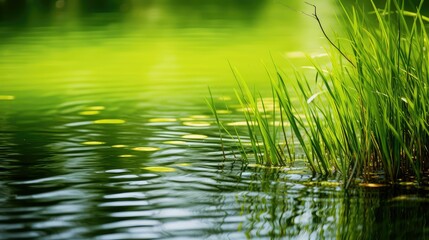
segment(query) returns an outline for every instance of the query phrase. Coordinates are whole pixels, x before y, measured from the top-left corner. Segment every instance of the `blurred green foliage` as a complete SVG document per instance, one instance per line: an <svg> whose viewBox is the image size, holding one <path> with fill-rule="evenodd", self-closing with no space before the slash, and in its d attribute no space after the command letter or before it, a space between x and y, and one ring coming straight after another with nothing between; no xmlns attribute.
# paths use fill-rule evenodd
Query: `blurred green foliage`
<svg viewBox="0 0 429 240"><path fill-rule="evenodd" d="M0 22L10 22L18 24L35 24L52 20L62 17L82 17L99 13L108 13L122 15L135 12L140 12L146 9L162 9L162 13L166 14L170 17L175 16L184 20L188 18L201 20L202 22L221 16L235 20L243 19L247 22L252 19L263 9L268 0L207 0L203 1L195 0L147 0L143 1L135 0L36 0L0 0Z"/></svg>

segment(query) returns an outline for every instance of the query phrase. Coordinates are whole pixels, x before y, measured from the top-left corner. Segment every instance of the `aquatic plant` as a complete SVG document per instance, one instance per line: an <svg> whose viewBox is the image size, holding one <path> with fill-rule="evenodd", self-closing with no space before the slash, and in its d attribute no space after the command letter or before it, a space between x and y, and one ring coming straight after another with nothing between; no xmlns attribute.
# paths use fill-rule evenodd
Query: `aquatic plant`
<svg viewBox="0 0 429 240"><path fill-rule="evenodd" d="M342 175L346 187L357 177L361 177L370 182L375 174L380 175L385 181L392 182L409 180L421 182L423 174L427 173L429 169L429 82L429 42L426 25L429 19L421 14L423 0L414 11L406 11L402 0L387 0L383 8L379 9L373 1L371 12L367 11L361 7L347 9L341 4L345 17L342 21L346 26L346 37L333 41L327 35L318 16L316 6L312 15L318 23L329 44L330 67L326 67L313 62L316 72L313 80L297 70L294 77L287 76L277 66L274 74L270 74L274 103L270 116L260 95L250 89L234 70L239 86L237 96L241 104L250 110L244 113L252 147L257 163L269 165L284 165L288 158L294 160L298 147L307 160L309 168L315 173L326 175L338 173ZM280 122L280 127L275 127L274 121ZM279 141L285 141L287 145L281 146ZM258 99L262 104L262 108L258 108ZM295 138L299 143L294 147ZM257 145L262 141L262 146Z"/></svg>

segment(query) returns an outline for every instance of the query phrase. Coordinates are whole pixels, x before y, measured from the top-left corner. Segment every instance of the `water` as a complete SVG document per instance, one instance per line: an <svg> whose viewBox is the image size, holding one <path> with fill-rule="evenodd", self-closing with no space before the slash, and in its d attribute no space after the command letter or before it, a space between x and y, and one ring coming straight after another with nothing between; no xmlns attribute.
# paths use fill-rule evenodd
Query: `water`
<svg viewBox="0 0 429 240"><path fill-rule="evenodd" d="M322 179L312 176L302 163L282 169L268 169L243 165L229 148L223 153L217 128L205 101L210 87L216 99L232 107L225 117L239 121L241 114L234 100L235 81L229 64L239 69L244 78L256 86L263 94L270 91L264 65L272 66L272 59L287 71L291 62L299 67L310 64L302 55L319 56L323 62L323 48L327 46L314 20L298 12L313 10L302 1L289 1L287 5L274 1L161 1L50 1L47 6L30 1L21 6L15 1L0 1L0 160L0 239L243 239L247 238L270 239L286 238L291 239L425 239L429 233L427 208L429 204L427 189L417 189L413 186L360 188L344 192L335 179ZM338 7L334 1L325 1L319 5L319 13L327 27L340 29L334 15Z"/></svg>

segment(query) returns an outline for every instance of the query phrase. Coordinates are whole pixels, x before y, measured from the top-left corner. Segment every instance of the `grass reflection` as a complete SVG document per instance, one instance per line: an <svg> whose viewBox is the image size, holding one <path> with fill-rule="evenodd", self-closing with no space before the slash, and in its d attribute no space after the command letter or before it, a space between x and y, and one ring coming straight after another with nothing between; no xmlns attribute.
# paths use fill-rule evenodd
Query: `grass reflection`
<svg viewBox="0 0 429 240"><path fill-rule="evenodd" d="M276 169L258 169L258 171L252 173L249 179L248 191L236 195L236 200L241 206L240 215L245 216L245 221L239 226L240 230L244 232L247 238L259 238L264 237L277 238L281 237L302 239L323 238L331 238L332 230L337 227L335 223L337 218L337 205L341 204L338 198L340 192L318 188L307 188L299 182L291 183L290 181L286 182L284 173Z"/></svg>
<svg viewBox="0 0 429 240"><path fill-rule="evenodd" d="M415 188L397 188L385 187L381 189L365 188L356 188L343 191L340 187L323 185L323 179L314 179L310 177L292 181L288 175L278 169L264 169L247 170L241 177L241 182L247 182L246 190L235 194L235 201L238 205L237 214L245 218L237 225L237 230L243 232L248 239L263 238L276 239L280 238L291 239L403 239L412 236L413 239L420 239L428 234L429 228L425 220L429 216L423 209L429 206L427 196L419 194L419 190Z"/></svg>

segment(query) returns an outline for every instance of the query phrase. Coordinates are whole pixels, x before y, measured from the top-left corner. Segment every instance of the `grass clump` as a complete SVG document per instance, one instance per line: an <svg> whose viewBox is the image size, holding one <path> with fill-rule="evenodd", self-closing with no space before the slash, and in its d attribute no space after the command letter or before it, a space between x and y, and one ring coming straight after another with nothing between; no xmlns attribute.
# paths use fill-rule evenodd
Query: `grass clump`
<svg viewBox="0 0 429 240"><path fill-rule="evenodd" d="M423 1L413 10L404 10L404 0L387 0L383 8L378 8L372 0L372 9L368 11L362 8L343 8L347 37L334 43L326 34L317 15L316 7L313 15L330 44L330 54L331 66L327 68L314 63L316 70L316 76L313 80L298 72L291 78L277 69L271 77L274 105L269 118L266 106L262 100L262 110L258 105L258 99L263 99L248 87L243 80L239 80L240 90L236 93L242 105L251 108L245 114L252 147L257 162L268 165L285 165L288 159L294 159L298 148L303 153L312 171L324 175L340 173L347 187L355 177L361 177L372 182L374 174L380 176L387 182L410 181L421 182L429 169L429 41L427 32L428 18L421 15ZM281 123L279 128L270 123L276 121ZM260 141L264 142L262 148L256 145ZM286 145L278 144L284 141Z"/></svg>

